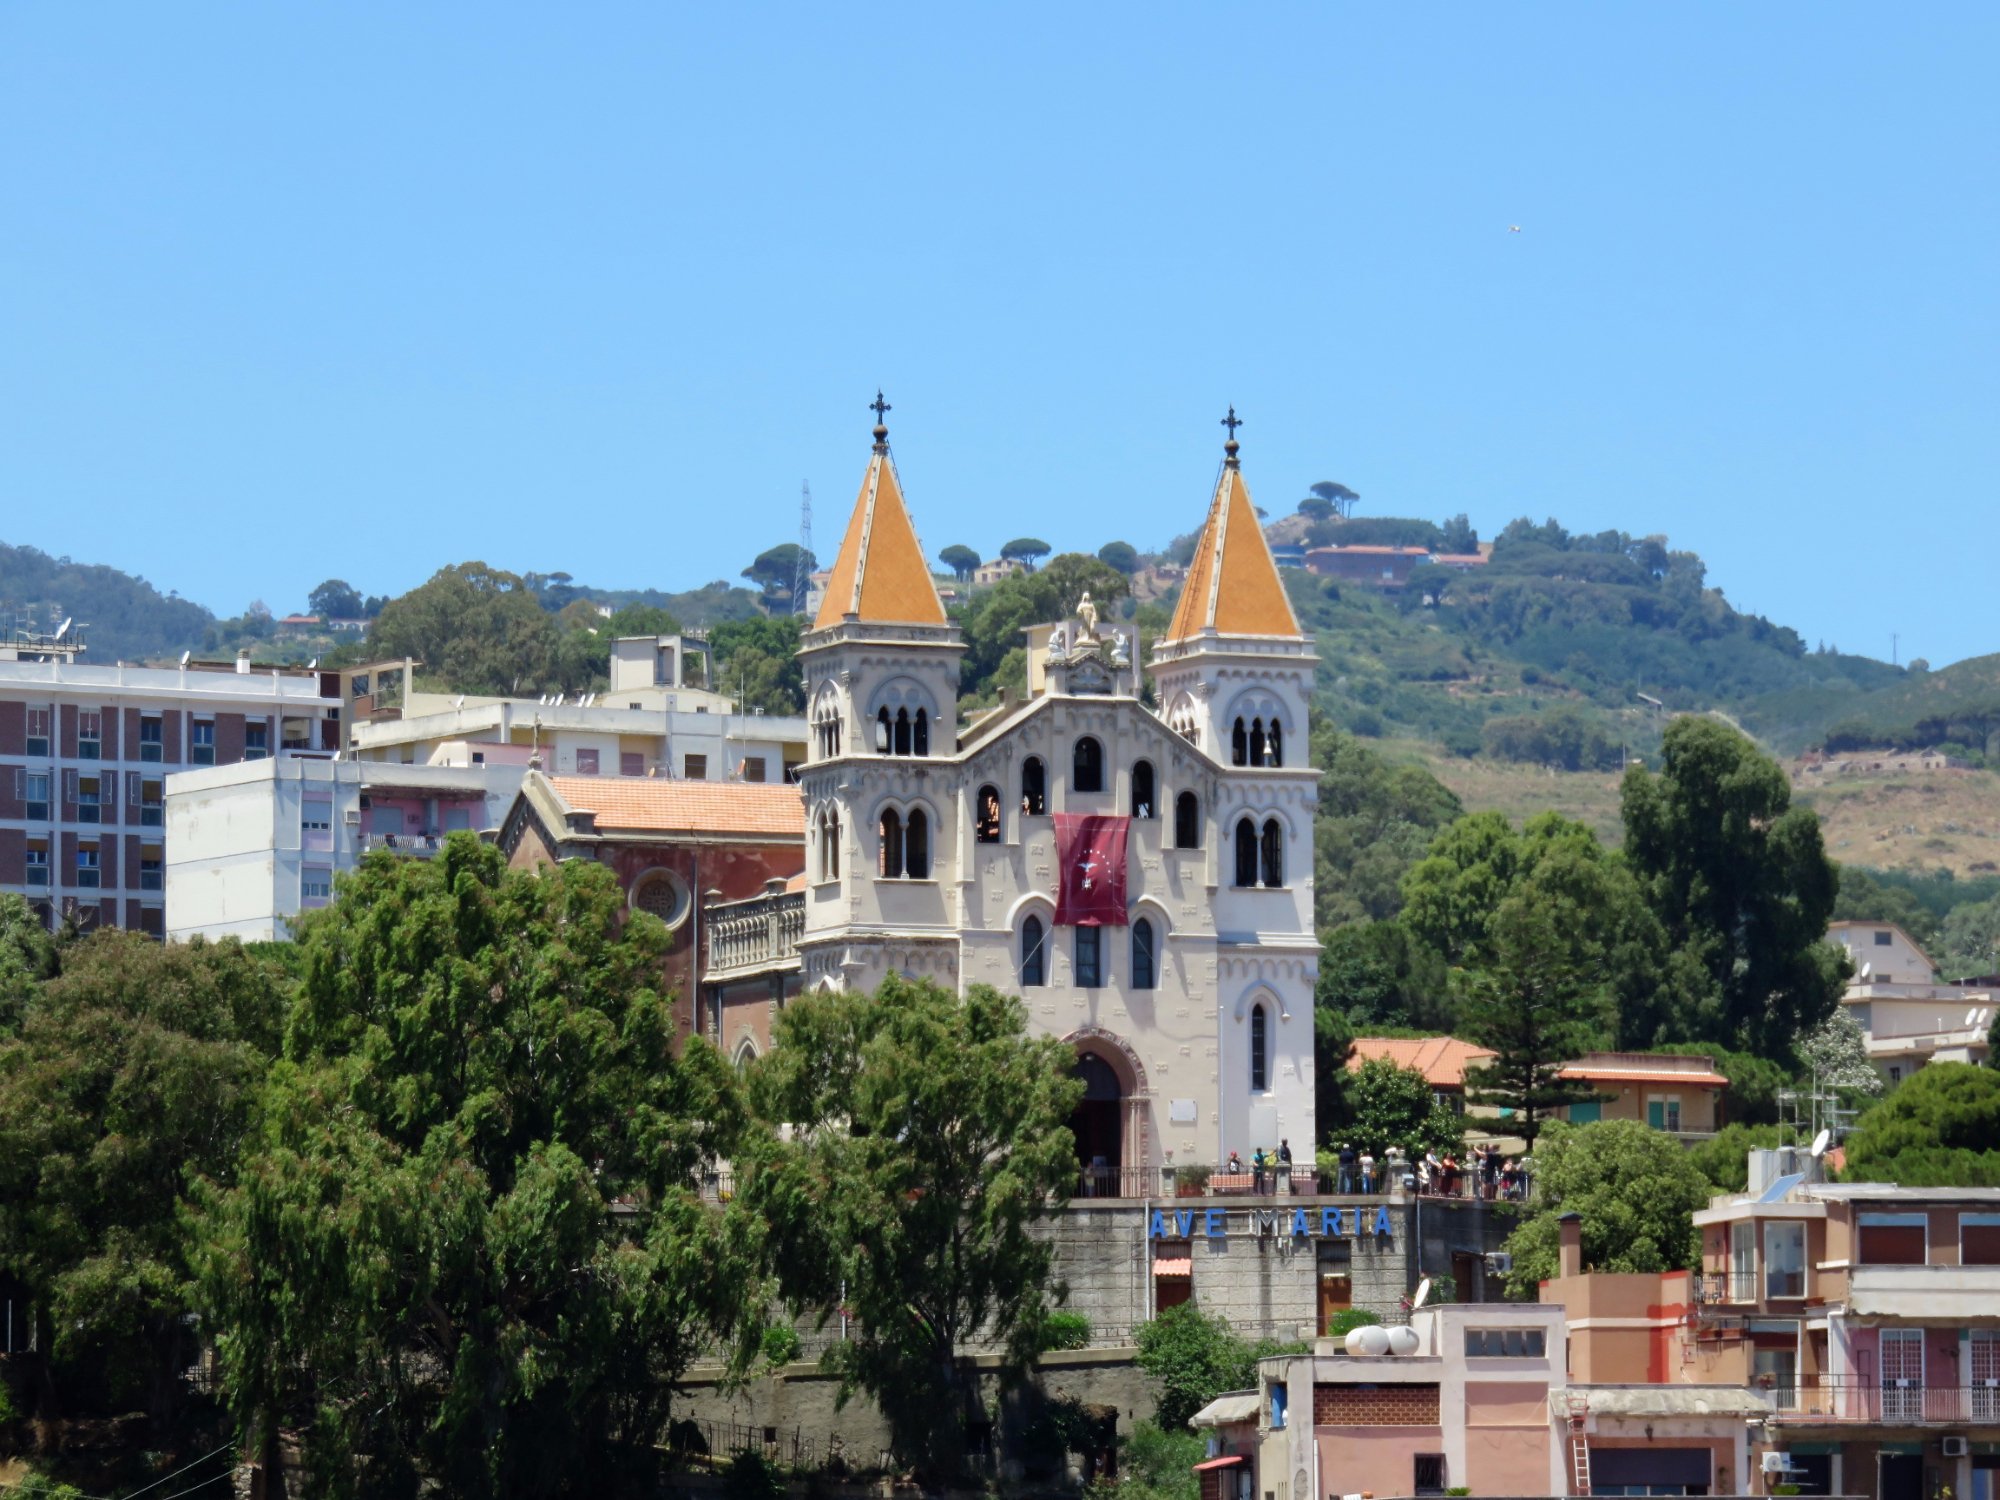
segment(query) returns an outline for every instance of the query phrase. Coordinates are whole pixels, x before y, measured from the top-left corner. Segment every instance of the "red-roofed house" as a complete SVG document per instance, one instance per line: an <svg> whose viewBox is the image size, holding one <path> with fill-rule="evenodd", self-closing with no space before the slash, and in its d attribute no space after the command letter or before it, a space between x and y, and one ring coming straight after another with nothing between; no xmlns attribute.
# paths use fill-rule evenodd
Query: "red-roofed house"
<svg viewBox="0 0 2000 1500"><path fill-rule="evenodd" d="M1348 1072L1358 1072L1365 1061L1377 1058L1423 1074L1438 1101L1459 1112L1465 1111L1465 1070L1494 1058L1494 1052L1450 1036L1421 1038L1356 1038L1347 1065Z"/></svg>
<svg viewBox="0 0 2000 1500"><path fill-rule="evenodd" d="M631 906L660 916L673 934L664 980L674 994L676 1026L683 1036L699 1031L732 1057L768 1051L773 1002L797 991L797 964L740 996L711 983L716 909L768 897L804 871L804 812L797 786L783 783L716 782L646 777L549 776L530 770L501 828L499 843L516 869L577 858L601 862L614 870Z"/></svg>
<svg viewBox="0 0 2000 1500"><path fill-rule="evenodd" d="M1599 1090L1600 1100L1565 1106L1558 1114L1576 1124L1606 1119L1637 1120L1685 1138L1713 1135L1722 1125L1722 1095L1729 1082L1709 1056L1643 1052L1591 1053L1562 1069L1561 1079L1587 1081Z"/></svg>

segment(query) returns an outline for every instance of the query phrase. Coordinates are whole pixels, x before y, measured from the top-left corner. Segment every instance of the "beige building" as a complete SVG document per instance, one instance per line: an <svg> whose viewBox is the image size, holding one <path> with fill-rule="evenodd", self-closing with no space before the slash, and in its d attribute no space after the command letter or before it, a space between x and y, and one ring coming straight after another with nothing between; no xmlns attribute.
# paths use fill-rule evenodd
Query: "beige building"
<svg viewBox="0 0 2000 1500"><path fill-rule="evenodd" d="M1919 944L1899 925L1887 922L1840 921L1830 925L1827 940L1845 949L1854 969L1841 1003L1866 1036L1869 1057L1889 1083L1897 1083L1932 1061L1983 1063L1990 1054L1990 1033L2000 1006L2000 993L1985 985L1939 983L1935 966Z"/></svg>
<svg viewBox="0 0 2000 1500"><path fill-rule="evenodd" d="M1659 1053L1604 1052L1588 1054L1560 1070L1561 1079L1589 1083L1599 1092L1598 1100L1565 1106L1557 1114L1574 1124L1601 1120L1635 1120L1685 1139L1713 1135L1722 1125L1722 1094L1729 1080L1718 1072L1711 1056Z"/></svg>

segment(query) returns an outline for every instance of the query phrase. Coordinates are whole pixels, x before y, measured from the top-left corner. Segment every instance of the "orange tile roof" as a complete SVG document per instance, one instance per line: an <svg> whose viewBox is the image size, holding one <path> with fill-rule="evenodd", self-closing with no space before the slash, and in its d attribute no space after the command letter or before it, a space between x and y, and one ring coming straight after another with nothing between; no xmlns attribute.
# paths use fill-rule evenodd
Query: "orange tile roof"
<svg viewBox="0 0 2000 1500"><path fill-rule="evenodd" d="M1306 554L1310 557L1317 556L1367 555L1372 556L1429 556L1428 549L1416 546L1365 544L1336 545L1312 549Z"/></svg>
<svg viewBox="0 0 2000 1500"><path fill-rule="evenodd" d="M557 776L548 779L557 796L571 809L595 813L599 832L622 831L700 835L753 835L803 843L805 826L803 801L796 785L677 780L664 778Z"/></svg>
<svg viewBox="0 0 2000 1500"><path fill-rule="evenodd" d="M1302 636L1236 460L1232 456L1226 462L1170 628L1163 641L1185 641L1210 628L1223 635L1298 637Z"/></svg>
<svg viewBox="0 0 2000 1500"><path fill-rule="evenodd" d="M1562 1079L1588 1082L1674 1084L1720 1088L1728 1085L1729 1080L1711 1067L1703 1071L1650 1070L1639 1068L1624 1068L1586 1063L1565 1066L1557 1076Z"/></svg>
<svg viewBox="0 0 2000 1500"><path fill-rule="evenodd" d="M853 512L829 578L813 629L839 625L850 614L864 621L942 626L948 622L901 493L898 477L879 428L878 437Z"/></svg>
<svg viewBox="0 0 2000 1500"><path fill-rule="evenodd" d="M1347 1065L1349 1071L1358 1071L1363 1062L1372 1059L1383 1059L1402 1067L1420 1072L1432 1086L1463 1087L1465 1069L1494 1057L1494 1052L1449 1036L1424 1038L1356 1038Z"/></svg>

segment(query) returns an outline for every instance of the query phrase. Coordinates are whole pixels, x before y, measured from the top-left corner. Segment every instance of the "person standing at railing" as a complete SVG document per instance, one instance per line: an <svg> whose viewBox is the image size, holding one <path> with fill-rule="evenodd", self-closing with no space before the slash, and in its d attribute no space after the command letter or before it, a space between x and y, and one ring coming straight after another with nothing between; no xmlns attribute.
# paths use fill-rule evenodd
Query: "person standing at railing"
<svg viewBox="0 0 2000 1500"><path fill-rule="evenodd" d="M1343 1143L1339 1149L1338 1158L1339 1168L1337 1182L1337 1192L1341 1194L1350 1194L1354 1191L1356 1160L1356 1151L1350 1143Z"/></svg>
<svg viewBox="0 0 2000 1500"><path fill-rule="evenodd" d="M1361 1186L1360 1191L1366 1195L1372 1195L1375 1190L1375 1158L1369 1150L1364 1147L1358 1157Z"/></svg>
<svg viewBox="0 0 2000 1500"><path fill-rule="evenodd" d="M1253 1194L1261 1196L1267 1192L1267 1173L1270 1161L1264 1148L1260 1145L1254 1149L1252 1161L1253 1177Z"/></svg>

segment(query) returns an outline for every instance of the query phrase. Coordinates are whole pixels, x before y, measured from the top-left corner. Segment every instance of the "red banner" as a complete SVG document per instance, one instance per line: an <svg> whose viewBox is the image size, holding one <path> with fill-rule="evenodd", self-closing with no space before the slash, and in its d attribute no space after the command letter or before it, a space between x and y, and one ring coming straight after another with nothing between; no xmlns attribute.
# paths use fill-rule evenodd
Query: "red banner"
<svg viewBox="0 0 2000 1500"><path fill-rule="evenodd" d="M1123 816L1055 814L1059 867L1056 924L1076 926L1125 926L1128 922L1126 907L1127 845L1129 819Z"/></svg>

